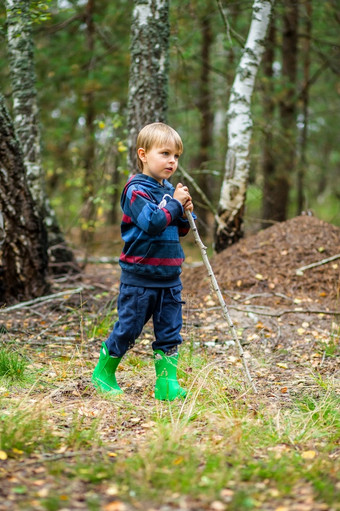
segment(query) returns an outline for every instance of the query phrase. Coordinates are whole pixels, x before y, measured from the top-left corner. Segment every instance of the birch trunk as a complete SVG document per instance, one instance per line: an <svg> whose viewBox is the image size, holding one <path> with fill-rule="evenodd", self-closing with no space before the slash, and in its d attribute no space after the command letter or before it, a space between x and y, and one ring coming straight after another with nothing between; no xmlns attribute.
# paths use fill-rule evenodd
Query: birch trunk
<svg viewBox="0 0 340 511"><path fill-rule="evenodd" d="M64 272L70 269L69 262L74 270L76 266L72 253L67 247L63 236L61 232L54 212L48 200L44 186L44 179L41 158L40 133L38 116L37 95L35 83L34 52L30 14L29 12L31 0L5 0L7 20L7 45L9 57L13 98L13 108L15 129L21 145L25 164L27 182L39 213L43 218L48 235L48 241L50 260L50 265L57 273Z"/></svg>
<svg viewBox="0 0 340 511"><path fill-rule="evenodd" d="M228 147L225 165L225 170L218 208L219 220L216 225L215 238L215 250L219 252L240 239L243 235L243 218L249 172L249 154L252 131L251 100L256 76L264 49L264 44L272 6L272 0L255 0L253 6L253 15L247 40L235 78L230 95L228 113Z"/></svg>
<svg viewBox="0 0 340 511"><path fill-rule="evenodd" d="M131 57L128 102L128 163L130 171L136 173L138 170L136 156L136 139L141 128L152 122L166 122L169 61L168 57L170 28L169 23L169 0L135 0L131 26Z"/></svg>
<svg viewBox="0 0 340 511"><path fill-rule="evenodd" d="M47 241L46 232L40 216L37 214L33 200L26 181L24 160L19 141L16 137L14 128L4 103L3 95L0 95L0 304L9 303L15 300L24 300L40 296L49 289L46 281L47 263Z"/></svg>

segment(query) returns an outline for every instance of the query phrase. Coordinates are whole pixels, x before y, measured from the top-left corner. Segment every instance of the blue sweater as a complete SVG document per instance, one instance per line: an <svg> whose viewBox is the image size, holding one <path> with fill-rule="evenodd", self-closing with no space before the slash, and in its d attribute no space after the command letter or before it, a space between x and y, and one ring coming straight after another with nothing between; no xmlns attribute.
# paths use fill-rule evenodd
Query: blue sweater
<svg viewBox="0 0 340 511"><path fill-rule="evenodd" d="M180 283L181 264L184 260L184 253L179 241L179 236L186 235L190 227L188 221L183 218L184 211L180 202L173 198L174 188L166 179L162 185L152 177L142 174L132 176L125 186L121 198L121 205L123 212L121 227L121 233L125 244L119 262L122 269L121 282L132 285L147 287L170 287Z"/></svg>

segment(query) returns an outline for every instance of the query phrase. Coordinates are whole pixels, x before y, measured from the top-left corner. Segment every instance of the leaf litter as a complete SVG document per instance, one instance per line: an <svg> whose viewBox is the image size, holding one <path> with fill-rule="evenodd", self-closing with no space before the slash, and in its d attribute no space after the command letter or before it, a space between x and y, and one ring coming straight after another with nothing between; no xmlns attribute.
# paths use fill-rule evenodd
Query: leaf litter
<svg viewBox="0 0 340 511"><path fill-rule="evenodd" d="M119 497L121 489L105 473L91 474L88 456L114 463L137 452L141 445L146 445L165 409L158 406L156 416L153 395L153 376L151 356L152 324L147 324L141 337L118 374L126 396L113 404L95 393L90 382L100 345L115 318L115 309L119 286L119 267L114 264L88 264L83 274L53 281L54 293L82 286L82 292L64 294L55 300L2 314L1 342L27 358L33 378L26 386L0 384L1 414L7 414L13 405L31 407L32 413L40 407L46 411L46 422L57 439L57 444L26 453L19 449L0 446L0 510L17 509L114 509L123 511L140 508L167 511L174 509L237 510L235 486L225 487L209 501L200 489L195 500L189 495L172 494L175 504L144 503L138 504L131 493L129 499ZM223 383L228 399L246 403L255 418L262 407L274 410L280 416L303 391L317 399L321 389L330 378L338 390L339 364L339 264L336 260L296 274L297 269L340 253L340 229L312 217L300 216L250 236L210 259L213 268L241 340L259 395L247 401L248 392L236 350L203 267L185 265L183 272L184 323L183 336L187 351L207 357L216 372L232 374L234 378ZM301 480L290 495L284 496L268 483L258 494L266 494L266 502L244 500L239 509L261 508L265 511L312 511L338 509L316 498L311 485ZM303 444L300 456L304 463L314 463L318 458L318 443ZM194 386L205 386L196 377L200 369L191 364L192 359L188 355L183 370ZM294 448L286 444L273 446L273 455L279 459ZM216 432L216 449L224 442L224 435ZM172 464L179 467L185 463L179 454ZM91 432L95 420L101 427ZM237 439L239 434L236 427L233 437ZM83 458L85 467L77 467ZM248 493L244 482L242 492ZM257 455L265 456L260 449Z"/></svg>

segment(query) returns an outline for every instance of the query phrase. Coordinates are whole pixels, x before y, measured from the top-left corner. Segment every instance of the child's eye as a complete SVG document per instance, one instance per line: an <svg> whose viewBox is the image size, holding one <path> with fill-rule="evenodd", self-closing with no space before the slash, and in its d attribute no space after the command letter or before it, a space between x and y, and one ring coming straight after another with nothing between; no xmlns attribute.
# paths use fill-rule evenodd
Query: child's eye
<svg viewBox="0 0 340 511"><path fill-rule="evenodd" d="M170 155L169 154L169 153L165 151L162 153L166 156Z"/></svg>
<svg viewBox="0 0 340 511"><path fill-rule="evenodd" d="M179 159L180 155L176 154L175 155L175 159Z"/></svg>

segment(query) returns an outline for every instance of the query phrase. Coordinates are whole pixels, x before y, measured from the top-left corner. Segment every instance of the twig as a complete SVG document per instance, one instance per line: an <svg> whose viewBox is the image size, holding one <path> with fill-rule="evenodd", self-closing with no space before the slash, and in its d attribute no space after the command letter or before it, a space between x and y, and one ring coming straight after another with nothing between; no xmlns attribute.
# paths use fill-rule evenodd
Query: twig
<svg viewBox="0 0 340 511"><path fill-rule="evenodd" d="M262 309L267 308L263 306L252 305L254 307L258 307L258 310L254 310L247 308L238 307L234 305L227 306L231 309L246 313L250 313L267 316L274 317L280 317L286 314L315 314L336 315L340 315L339 311L314 310L304 309L287 309L279 311L275 313L267 312ZM191 309L191 312L200 312L204 309L198 308L200 309ZM210 307L203 310L216 310L220 307Z"/></svg>
<svg viewBox="0 0 340 511"><path fill-rule="evenodd" d="M295 270L296 275L302 275L305 270L319 266L335 260L340 258L340 254L337 254L333 256L314 263L304 266L299 268Z"/></svg>
<svg viewBox="0 0 340 511"><path fill-rule="evenodd" d="M54 461L65 458L69 458L84 454L88 454L88 451L75 451L71 452L67 451L68 452L53 454L55 455L49 455L51 454L41 456L41 458L26 461L24 466Z"/></svg>
<svg viewBox="0 0 340 511"><path fill-rule="evenodd" d="M12 306L5 308L0 309L0 313L6 313L10 311L19 309L42 303L48 302L60 297L65 298L65 295L71 295L82 292L84 289L88 289L93 287L86 287L84 286L73 289L66 290L61 292L57 293L36 298L28 301L22 302Z"/></svg>
<svg viewBox="0 0 340 511"><path fill-rule="evenodd" d="M191 228L193 232L196 244L199 246L202 255L203 261L207 269L209 276L211 280L212 286L217 295L222 309L223 315L227 321L232 334L233 339L237 345L239 352L239 356L241 360L248 380L254 392L257 393L255 385L252 379L244 356L244 352L241 344L239 340L237 335L236 330L231 319L225 302L214 274L209 260L207 256L206 248L202 241L200 237L195 223L191 213L187 210L186 214Z"/></svg>
<svg viewBox="0 0 340 511"><path fill-rule="evenodd" d="M83 257L77 258L77 262L81 263L88 262L86 263L97 264L117 264L119 261L119 257L107 257L109 256L97 257L89 256L86 258Z"/></svg>
<svg viewBox="0 0 340 511"><path fill-rule="evenodd" d="M182 175L186 180L190 182L193 187L200 196L214 216L216 222L220 227L221 222L216 209L212 203L204 192L198 185L196 182L186 170L181 166L180 165L178 169Z"/></svg>

